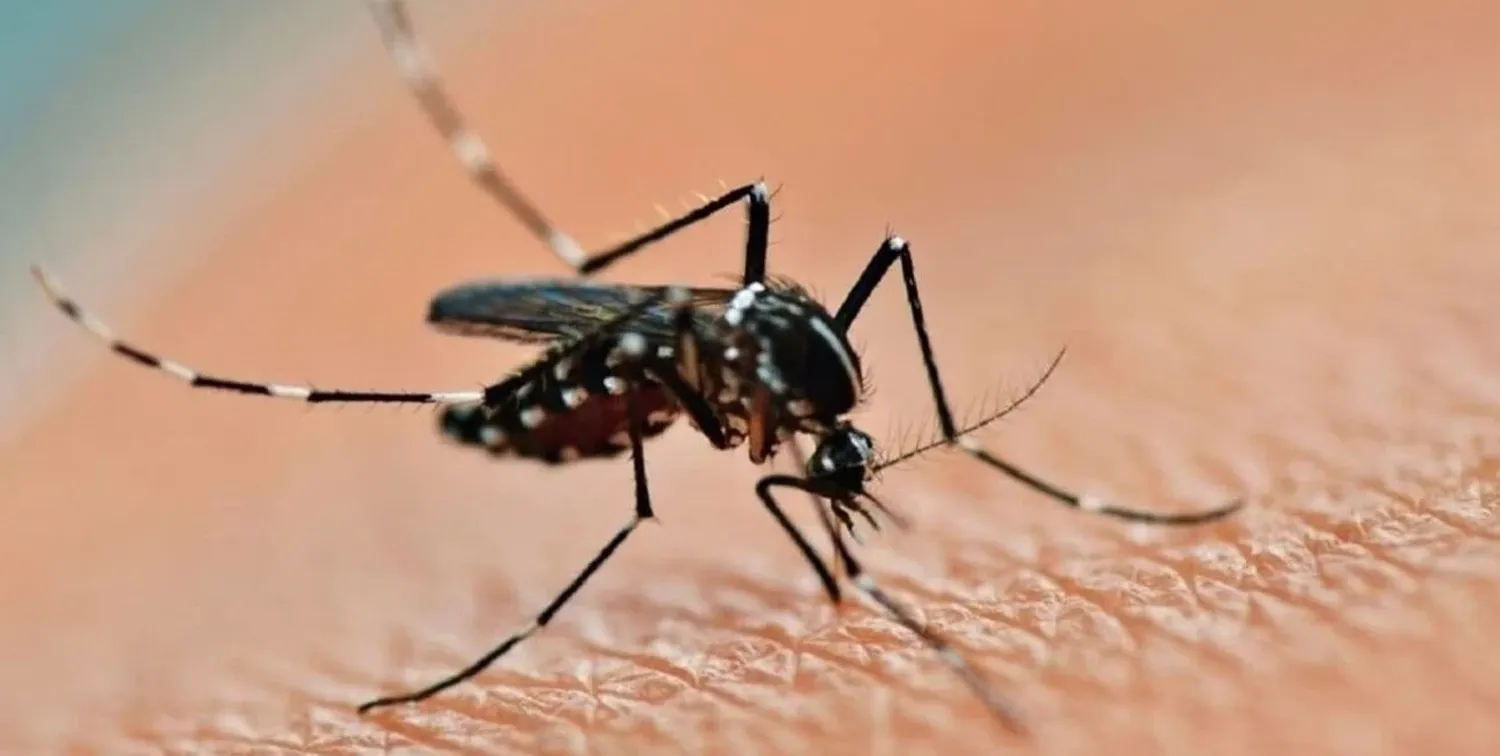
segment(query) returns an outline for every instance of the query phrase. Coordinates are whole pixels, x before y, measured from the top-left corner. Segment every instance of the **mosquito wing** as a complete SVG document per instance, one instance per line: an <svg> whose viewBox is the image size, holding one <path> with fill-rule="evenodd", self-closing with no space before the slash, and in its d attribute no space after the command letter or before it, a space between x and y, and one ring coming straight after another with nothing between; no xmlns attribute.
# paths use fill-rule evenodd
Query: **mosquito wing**
<svg viewBox="0 0 1500 756"><path fill-rule="evenodd" d="M536 279L475 281L441 291L429 304L428 322L443 332L460 335L490 337L518 343L543 344L580 338L649 298L660 294L665 287L609 284L575 280ZM670 338L673 331L671 310L662 307L651 309L637 319L633 328L652 340ZM736 291L727 289L690 288L694 305L701 309L698 317L715 317Z"/></svg>

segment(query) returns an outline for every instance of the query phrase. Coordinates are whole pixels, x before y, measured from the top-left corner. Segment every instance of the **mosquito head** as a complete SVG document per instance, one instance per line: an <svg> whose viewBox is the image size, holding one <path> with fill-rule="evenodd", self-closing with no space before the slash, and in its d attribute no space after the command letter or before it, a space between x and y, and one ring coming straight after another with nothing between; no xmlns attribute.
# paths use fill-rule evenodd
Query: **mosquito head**
<svg viewBox="0 0 1500 756"><path fill-rule="evenodd" d="M865 485L878 471L880 464L875 443L869 435L844 420L822 437L807 464L809 478L805 490L828 499L834 515L851 536L858 540L852 515L859 515L875 529L881 529L876 515L883 515L902 529L911 528L910 521L865 490ZM873 510L865 504L873 505Z"/></svg>
<svg viewBox="0 0 1500 756"><path fill-rule="evenodd" d="M852 410L863 394L863 377L858 356L829 313L803 290L778 284L753 283L738 292L725 309L722 321L741 338L735 340L748 349L733 348L748 378L767 389L785 414L797 419L809 430L834 428L838 418Z"/></svg>
<svg viewBox="0 0 1500 756"><path fill-rule="evenodd" d="M845 421L822 437L808 462L808 470L810 475L850 493L860 493L871 469L876 461L876 448L874 440L867 434Z"/></svg>

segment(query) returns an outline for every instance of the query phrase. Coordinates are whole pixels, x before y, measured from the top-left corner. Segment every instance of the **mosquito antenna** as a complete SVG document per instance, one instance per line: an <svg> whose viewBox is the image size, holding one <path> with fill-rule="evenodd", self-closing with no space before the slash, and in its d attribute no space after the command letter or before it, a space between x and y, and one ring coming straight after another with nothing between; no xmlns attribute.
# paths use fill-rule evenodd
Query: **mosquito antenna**
<svg viewBox="0 0 1500 756"><path fill-rule="evenodd" d="M870 471L872 475L893 466L915 458L940 447L951 445L960 438L979 430L999 420L1015 411L1039 391L1056 370L1066 352L1066 347L1060 349L1039 378L1035 381L1020 395L999 409L988 413L982 414L979 419L960 427L951 439L942 438L924 443L906 451L888 457L877 464L871 466Z"/></svg>

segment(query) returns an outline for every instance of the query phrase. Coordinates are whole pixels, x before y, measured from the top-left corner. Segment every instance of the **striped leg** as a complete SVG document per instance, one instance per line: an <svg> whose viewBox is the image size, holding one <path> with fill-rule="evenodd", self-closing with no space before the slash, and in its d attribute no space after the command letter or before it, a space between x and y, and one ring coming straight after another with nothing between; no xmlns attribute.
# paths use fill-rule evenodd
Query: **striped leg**
<svg viewBox="0 0 1500 756"><path fill-rule="evenodd" d="M33 265L32 273L46 295L58 309L89 332L103 341L117 354L137 363L173 376L193 387L297 400L312 403L346 402L351 403L391 403L452 404L479 401L485 398L484 390L433 392L379 392L314 389L310 387L275 383L253 382L201 373L173 360L158 356L117 338L108 326L63 293L54 279L39 267Z"/></svg>
<svg viewBox="0 0 1500 756"><path fill-rule="evenodd" d="M705 219L736 203L745 202L750 226L742 281L747 284L761 281L764 277L769 223L769 191L761 181L732 189L713 199L703 197L701 206L609 249L590 255L571 236L550 222L535 204L528 200L499 169L482 139L472 130L446 91L415 35L406 8L400 0L367 0L386 46L426 116L445 141L470 178L513 215L561 261L581 276L597 272L623 257Z"/></svg>
<svg viewBox="0 0 1500 756"><path fill-rule="evenodd" d="M572 268L579 268L586 260L586 254L570 236L550 223L537 207L525 198L495 164L485 143L471 130L443 87L414 33L404 4L398 0L368 0L384 42L412 92L418 99L426 115L449 145L451 150L473 180L524 224L531 233L548 245L557 257Z"/></svg>
<svg viewBox="0 0 1500 756"><path fill-rule="evenodd" d="M630 420L629 429L635 484L635 510L632 516L574 578L526 627L510 636L464 669L417 691L375 699L360 705L357 711L361 716L377 708L421 701L475 677L519 644L547 626L554 617L620 547L641 522L654 518L647 479L643 450L644 419L636 393L633 389L627 393Z"/></svg>
<svg viewBox="0 0 1500 756"><path fill-rule="evenodd" d="M846 333L858 317L869 298L891 267L899 261L909 311L944 439L974 458L1060 503L1075 509L1132 522L1162 525L1195 525L1225 518L1242 507L1244 501L1238 500L1210 509L1178 514L1167 514L1120 507L1098 496L1076 493L1058 486L990 453L971 437L960 431L953 417L940 376L927 328L918 290L913 259L907 242L898 236L888 236L871 259L837 311L835 321ZM1048 376L1062 358L1060 351L1047 371Z"/></svg>

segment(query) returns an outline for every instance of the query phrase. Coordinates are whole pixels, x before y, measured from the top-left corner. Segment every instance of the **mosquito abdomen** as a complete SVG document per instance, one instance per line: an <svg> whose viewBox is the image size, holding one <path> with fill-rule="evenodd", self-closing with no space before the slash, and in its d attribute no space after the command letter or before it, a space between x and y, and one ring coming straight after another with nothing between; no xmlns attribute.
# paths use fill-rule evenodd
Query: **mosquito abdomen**
<svg viewBox="0 0 1500 756"><path fill-rule="evenodd" d="M626 396L594 393L566 412L547 411L539 405L504 405L491 409L477 403L445 407L440 416L440 429L445 436L458 444L485 449L491 456L535 459L550 464L559 464L582 459L604 459L616 457L630 448L628 431L629 419ZM645 417L643 437L650 438L660 434L674 422L681 409L659 385L642 384L635 391Z"/></svg>

